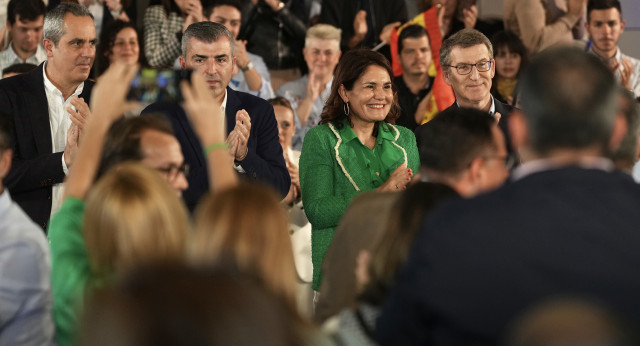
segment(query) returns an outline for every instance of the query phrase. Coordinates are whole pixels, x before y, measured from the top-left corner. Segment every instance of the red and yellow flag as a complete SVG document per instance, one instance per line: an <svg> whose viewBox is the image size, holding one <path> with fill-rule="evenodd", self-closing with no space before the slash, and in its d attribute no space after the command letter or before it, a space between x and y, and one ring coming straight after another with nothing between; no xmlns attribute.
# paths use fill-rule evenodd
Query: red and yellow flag
<svg viewBox="0 0 640 346"><path fill-rule="evenodd" d="M432 119L437 113L447 108L455 101L455 97L450 86L446 84L442 76L442 68L440 62L439 51L442 44L442 38L437 17L437 7L435 6L420 14L400 27L392 31L390 42L393 72L396 77L402 75L402 68L398 56L398 38L400 33L406 26L416 24L425 27L429 35L432 54L432 65L429 71L429 75L435 77L432 88L431 97L429 102L423 119L421 123L425 123Z"/></svg>

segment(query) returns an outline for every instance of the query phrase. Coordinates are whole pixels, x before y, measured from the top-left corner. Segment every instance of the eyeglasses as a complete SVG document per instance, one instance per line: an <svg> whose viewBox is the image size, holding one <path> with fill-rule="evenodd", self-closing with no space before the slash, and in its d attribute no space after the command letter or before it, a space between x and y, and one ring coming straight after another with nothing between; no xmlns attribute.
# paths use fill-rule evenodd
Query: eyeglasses
<svg viewBox="0 0 640 346"><path fill-rule="evenodd" d="M510 171L512 169L513 169L516 164L516 160L514 156L512 155L508 155L508 154L503 156L497 155L493 155L485 156L481 157L485 160L499 160L503 161L506 169Z"/></svg>
<svg viewBox="0 0 640 346"><path fill-rule="evenodd" d="M492 61L482 61L475 64L460 64L455 66L451 65L446 65L444 66L455 68L458 74L461 75L467 75L471 73L473 67L475 66L478 72L486 72L490 70L492 65Z"/></svg>
<svg viewBox="0 0 640 346"><path fill-rule="evenodd" d="M164 167L156 168L156 170L165 174L168 181L173 181L178 177L179 173L181 173L187 178L190 172L190 167L188 164L184 163L183 164L179 166L173 165L173 164L167 167Z"/></svg>

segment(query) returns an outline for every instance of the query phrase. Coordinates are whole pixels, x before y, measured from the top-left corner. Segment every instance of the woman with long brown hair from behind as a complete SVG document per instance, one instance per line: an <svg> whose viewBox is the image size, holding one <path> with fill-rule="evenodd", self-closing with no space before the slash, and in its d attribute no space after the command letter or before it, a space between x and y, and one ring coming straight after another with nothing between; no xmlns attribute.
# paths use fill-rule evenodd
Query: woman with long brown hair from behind
<svg viewBox="0 0 640 346"><path fill-rule="evenodd" d="M252 272L264 280L266 286L283 297L294 307L295 303L296 275L291 245L288 234L288 219L278 197L267 187L253 183L242 183L236 187L206 196L201 202L196 212L195 227L190 249L190 256L194 263L199 264L221 263L234 266L241 270Z"/></svg>

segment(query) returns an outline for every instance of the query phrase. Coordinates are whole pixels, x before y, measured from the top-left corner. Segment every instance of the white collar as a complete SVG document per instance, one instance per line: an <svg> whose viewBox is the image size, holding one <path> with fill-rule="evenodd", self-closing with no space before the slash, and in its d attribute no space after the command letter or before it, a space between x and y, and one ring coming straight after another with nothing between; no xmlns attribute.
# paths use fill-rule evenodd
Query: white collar
<svg viewBox="0 0 640 346"><path fill-rule="evenodd" d="M491 101L491 105L489 110L488 111L489 115L492 115L492 117L495 113L495 101L492 95L490 93ZM460 109L460 106L456 98L456 104Z"/></svg>
<svg viewBox="0 0 640 346"><path fill-rule="evenodd" d="M586 169L596 169L604 171L612 171L614 168L614 164L610 159L602 157L585 157L578 162L566 164L560 164L555 162L548 158L538 159L526 162L515 168L511 174L511 180L516 181L535 173L556 169L571 165Z"/></svg>
<svg viewBox="0 0 640 346"><path fill-rule="evenodd" d="M225 90L225 95L223 100L221 104L221 108L223 112L226 112L226 109L228 97L228 93L226 87Z"/></svg>

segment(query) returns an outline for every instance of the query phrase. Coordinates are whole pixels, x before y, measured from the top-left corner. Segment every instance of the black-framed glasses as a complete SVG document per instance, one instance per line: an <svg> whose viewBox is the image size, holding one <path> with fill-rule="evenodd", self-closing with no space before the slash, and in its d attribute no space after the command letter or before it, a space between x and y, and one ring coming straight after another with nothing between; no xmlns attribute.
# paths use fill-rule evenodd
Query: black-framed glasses
<svg viewBox="0 0 640 346"><path fill-rule="evenodd" d="M473 64L464 64L466 63L455 65L457 66L450 65L446 65L444 66L455 68L458 74L461 75L467 75L471 73L473 67L475 66L478 72L486 72L490 70L492 65L492 61L488 61L483 61Z"/></svg>
<svg viewBox="0 0 640 346"><path fill-rule="evenodd" d="M172 164L167 167L162 167L156 168L156 170L165 174L168 180L168 181L172 181L176 179L179 173L181 173L187 178L190 172L190 166L186 163L181 164L183 165L177 166Z"/></svg>
<svg viewBox="0 0 640 346"><path fill-rule="evenodd" d="M505 168L509 171L510 171L514 168L516 164L516 160L514 156L512 155L506 154L508 155L493 155L483 156L482 158L485 160L500 160L504 162Z"/></svg>

